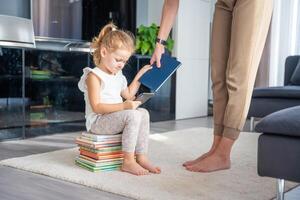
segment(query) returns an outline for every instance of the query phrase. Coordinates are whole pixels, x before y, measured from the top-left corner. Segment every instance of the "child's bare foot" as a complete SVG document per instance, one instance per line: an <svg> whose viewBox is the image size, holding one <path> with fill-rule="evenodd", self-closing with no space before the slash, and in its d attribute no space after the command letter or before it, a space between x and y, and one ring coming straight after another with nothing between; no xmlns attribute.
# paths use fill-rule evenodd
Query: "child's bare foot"
<svg viewBox="0 0 300 200"><path fill-rule="evenodd" d="M143 155L139 154L138 156L137 154L137 160L138 164L142 166L144 168L148 170L152 173L159 174L161 173L161 171L160 167L154 166L153 166L145 155Z"/></svg>
<svg viewBox="0 0 300 200"><path fill-rule="evenodd" d="M138 164L135 160L131 161L125 161L124 159L121 169L122 171L130 173L136 175L140 176L141 175L148 175L149 173L149 171Z"/></svg>

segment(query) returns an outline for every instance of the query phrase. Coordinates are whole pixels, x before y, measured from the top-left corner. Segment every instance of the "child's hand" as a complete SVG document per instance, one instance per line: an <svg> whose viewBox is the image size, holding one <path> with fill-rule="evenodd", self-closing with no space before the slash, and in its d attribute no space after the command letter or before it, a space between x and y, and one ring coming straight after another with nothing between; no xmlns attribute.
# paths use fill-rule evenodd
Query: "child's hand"
<svg viewBox="0 0 300 200"><path fill-rule="evenodd" d="M140 69L138 73L140 76L141 76L149 70L153 68L152 67L151 65L146 65Z"/></svg>
<svg viewBox="0 0 300 200"><path fill-rule="evenodd" d="M141 101L137 101L127 100L124 102L124 109L136 109L141 105Z"/></svg>

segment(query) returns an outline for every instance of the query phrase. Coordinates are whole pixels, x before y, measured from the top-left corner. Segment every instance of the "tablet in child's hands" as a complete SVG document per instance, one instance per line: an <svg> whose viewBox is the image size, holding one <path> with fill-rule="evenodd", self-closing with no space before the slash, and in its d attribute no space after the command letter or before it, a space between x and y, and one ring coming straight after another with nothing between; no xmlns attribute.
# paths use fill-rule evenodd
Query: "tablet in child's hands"
<svg viewBox="0 0 300 200"><path fill-rule="evenodd" d="M134 100L137 101L141 101L141 104L143 104L147 101L152 97L154 96L154 93L142 93L138 95L138 97Z"/></svg>

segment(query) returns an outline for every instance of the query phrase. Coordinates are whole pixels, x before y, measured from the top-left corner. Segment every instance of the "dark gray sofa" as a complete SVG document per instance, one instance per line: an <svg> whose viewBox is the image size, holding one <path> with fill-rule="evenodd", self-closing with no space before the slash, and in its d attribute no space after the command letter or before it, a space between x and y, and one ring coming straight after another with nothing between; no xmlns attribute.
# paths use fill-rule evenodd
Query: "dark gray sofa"
<svg viewBox="0 0 300 200"><path fill-rule="evenodd" d="M258 152L257 169L260 176L272 177L278 179L277 184L277 199L284 200L284 180L288 180L296 182L300 182L300 106L296 106L278 111L269 115L265 117L259 122L255 128L256 132L262 132L258 140Z"/></svg>
<svg viewBox="0 0 300 200"><path fill-rule="evenodd" d="M300 56L290 56L286 58L285 69L284 86L277 87L255 88L253 91L251 102L248 114L248 116L251 120L251 130L253 130L255 118L261 118L266 116L274 112L287 108L295 106L300 105Z"/></svg>

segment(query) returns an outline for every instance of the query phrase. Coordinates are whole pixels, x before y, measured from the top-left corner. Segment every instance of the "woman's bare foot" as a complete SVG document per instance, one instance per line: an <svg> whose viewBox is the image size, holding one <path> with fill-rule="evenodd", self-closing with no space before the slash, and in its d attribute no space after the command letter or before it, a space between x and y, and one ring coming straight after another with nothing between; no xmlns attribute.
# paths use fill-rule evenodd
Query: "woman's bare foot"
<svg viewBox="0 0 300 200"><path fill-rule="evenodd" d="M230 158L221 154L215 153L214 153L209 156L192 165L186 166L186 169L190 171L199 172L209 172L221 170L228 169L230 168L231 164Z"/></svg>
<svg viewBox="0 0 300 200"><path fill-rule="evenodd" d="M161 173L161 171L160 167L154 166L153 166L145 155L139 154L137 156L137 163L144 168L148 170L152 173L159 174Z"/></svg>
<svg viewBox="0 0 300 200"><path fill-rule="evenodd" d="M193 165L199 162L205 158L211 155L214 151L218 145L222 138L221 136L215 135L214 136L213 143L211 149L207 152L203 154L197 158L196 159L184 162L183 165L184 166L186 167L187 166Z"/></svg>
<svg viewBox="0 0 300 200"><path fill-rule="evenodd" d="M193 165L197 163L203 159L207 157L213 153L213 150L211 150L208 152L203 154L197 158L196 159L187 161L182 164L182 165L186 167L187 166Z"/></svg>
<svg viewBox="0 0 300 200"><path fill-rule="evenodd" d="M186 166L186 169L190 171L201 172L209 172L227 169L229 169L231 165L230 156L232 147L235 141L231 139L224 137L223 137L216 148L212 154L192 165Z"/></svg>
<svg viewBox="0 0 300 200"><path fill-rule="evenodd" d="M124 160L121 168L121 171L127 172L132 174L140 176L141 175L148 175L149 173L149 171L141 166L134 160L132 160L128 161Z"/></svg>

